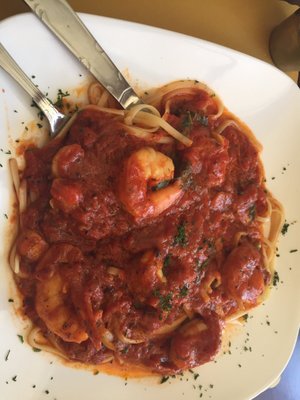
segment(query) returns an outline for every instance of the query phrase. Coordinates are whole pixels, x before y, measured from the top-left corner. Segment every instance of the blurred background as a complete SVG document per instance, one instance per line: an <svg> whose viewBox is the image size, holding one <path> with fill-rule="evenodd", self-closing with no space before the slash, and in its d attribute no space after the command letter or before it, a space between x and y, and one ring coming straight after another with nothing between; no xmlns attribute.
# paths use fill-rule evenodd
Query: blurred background
<svg viewBox="0 0 300 400"><path fill-rule="evenodd" d="M272 62L268 49L269 36L274 27L294 12L298 7L281 0L125 0L108 0L69 0L70 4L76 11L123 19L159 27L183 33L218 43L261 59L268 62ZM29 8L20 0L1 1L0 10L0 20L18 13L27 12ZM288 73L295 80L297 73Z"/></svg>

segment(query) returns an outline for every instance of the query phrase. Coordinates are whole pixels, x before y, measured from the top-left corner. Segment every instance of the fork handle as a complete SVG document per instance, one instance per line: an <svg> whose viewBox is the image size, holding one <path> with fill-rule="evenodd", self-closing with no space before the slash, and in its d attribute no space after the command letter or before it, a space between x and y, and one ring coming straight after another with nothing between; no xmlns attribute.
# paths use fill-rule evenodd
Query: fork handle
<svg viewBox="0 0 300 400"><path fill-rule="evenodd" d="M46 97L34 84L5 49L0 41L0 66L22 87L32 98L32 99L42 111L44 113L50 124L51 130L54 130L57 121L63 119L64 115L59 112Z"/></svg>
<svg viewBox="0 0 300 400"><path fill-rule="evenodd" d="M25 2L39 18L62 42L76 57L113 96L121 105L125 109L130 108L131 106L142 102L121 73L92 35L70 6L66 0L24 0Z"/></svg>

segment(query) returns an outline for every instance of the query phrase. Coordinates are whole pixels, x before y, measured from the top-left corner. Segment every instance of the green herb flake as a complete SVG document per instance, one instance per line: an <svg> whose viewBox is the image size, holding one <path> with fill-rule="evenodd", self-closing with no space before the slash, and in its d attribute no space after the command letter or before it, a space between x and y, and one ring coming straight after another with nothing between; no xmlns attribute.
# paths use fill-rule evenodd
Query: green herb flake
<svg viewBox="0 0 300 400"><path fill-rule="evenodd" d="M256 216L256 205L254 204L250 206L248 210L248 214L251 221L254 221Z"/></svg>
<svg viewBox="0 0 300 400"><path fill-rule="evenodd" d="M194 373L194 380L197 380L199 376L199 374L198 373Z"/></svg>
<svg viewBox="0 0 300 400"><path fill-rule="evenodd" d="M23 336L18 334L19 335L17 335L19 339L22 344L24 343L24 339Z"/></svg>
<svg viewBox="0 0 300 400"><path fill-rule="evenodd" d="M31 349L35 352L41 352L42 350L38 348L34 347Z"/></svg>
<svg viewBox="0 0 300 400"><path fill-rule="evenodd" d="M294 249L290 250L290 253L293 253L298 252L298 249Z"/></svg>
<svg viewBox="0 0 300 400"><path fill-rule="evenodd" d="M278 285L280 279L279 276L278 272L276 271L274 271L273 280L273 286L277 286L277 283Z"/></svg>
<svg viewBox="0 0 300 400"><path fill-rule="evenodd" d="M193 120L199 123L203 126L207 127L208 125L208 117L200 114L198 113L196 113L193 119L195 119Z"/></svg>
<svg viewBox="0 0 300 400"><path fill-rule="evenodd" d="M127 346L123 348L121 352L123 354L127 354L129 350L129 346Z"/></svg>
<svg viewBox="0 0 300 400"><path fill-rule="evenodd" d="M17 380L17 375L16 375L12 377L12 381L16 382Z"/></svg>
<svg viewBox="0 0 300 400"><path fill-rule="evenodd" d="M188 129L192 126L193 122L193 120L192 115L190 111L188 111L184 116L182 122L182 128L186 130L187 129Z"/></svg>
<svg viewBox="0 0 300 400"><path fill-rule="evenodd" d="M39 111L37 115L40 120L43 121L43 120L45 116L45 114L41 111ZM28 131L28 128L27 129Z"/></svg>
<svg viewBox="0 0 300 400"><path fill-rule="evenodd" d="M200 261L199 259L197 262L197 270L200 271L204 269L209 263L209 262L210 261L208 257L205 261L201 262Z"/></svg>
<svg viewBox="0 0 300 400"><path fill-rule="evenodd" d="M166 180L159 182L159 183L151 188L152 191L157 191L166 187L169 185L170 180Z"/></svg>
<svg viewBox="0 0 300 400"><path fill-rule="evenodd" d="M7 152L6 150L4 154L9 155L11 155L11 150L7 150Z"/></svg>
<svg viewBox="0 0 300 400"><path fill-rule="evenodd" d="M167 254L163 262L163 266L162 271L164 276L168 275L167 274L168 268L170 264L171 260L171 254Z"/></svg>
<svg viewBox="0 0 300 400"><path fill-rule="evenodd" d="M207 127L208 125L208 117L197 112L189 111L187 111L183 118L181 123L184 130L188 130L192 127L194 123L197 123L203 126Z"/></svg>
<svg viewBox="0 0 300 400"><path fill-rule="evenodd" d="M288 231L288 229L290 225L289 223L284 223L281 231L282 235L285 235Z"/></svg>
<svg viewBox="0 0 300 400"><path fill-rule="evenodd" d="M61 89L58 89L57 99L56 100L54 104L56 107L61 108L63 105L63 98L70 96L70 95L66 90L65 94Z"/></svg>
<svg viewBox="0 0 300 400"><path fill-rule="evenodd" d="M93 375L98 375L99 373L99 371L95 371L94 370Z"/></svg>
<svg viewBox="0 0 300 400"><path fill-rule="evenodd" d="M186 246L187 245L187 241L185 229L185 223L181 223L178 227L177 229L177 233L174 239L174 245L179 245L182 247Z"/></svg>
<svg viewBox="0 0 300 400"><path fill-rule="evenodd" d="M162 384L166 382L167 380L168 382L169 376L163 376L161 379L160 384Z"/></svg>
<svg viewBox="0 0 300 400"><path fill-rule="evenodd" d="M160 296L159 298L160 304L161 309L164 311L170 311L172 308L172 295L173 294L169 293L168 294L164 296Z"/></svg>
<svg viewBox="0 0 300 400"><path fill-rule="evenodd" d="M248 314L244 314L243 317L243 319L246 323L248 321L249 315Z"/></svg>
<svg viewBox="0 0 300 400"><path fill-rule="evenodd" d="M44 127L43 126L42 124L38 123L37 122L37 127L40 128Z"/></svg>
<svg viewBox="0 0 300 400"><path fill-rule="evenodd" d="M10 349L9 349L6 354L5 357L5 361L9 361L8 360L10 353Z"/></svg>
<svg viewBox="0 0 300 400"><path fill-rule="evenodd" d="M9 304L10 303L14 302L14 299L10 298L8 300Z"/></svg>
<svg viewBox="0 0 300 400"><path fill-rule="evenodd" d="M182 297L186 297L188 293L189 289L186 285L182 286L180 289L179 296Z"/></svg>
<svg viewBox="0 0 300 400"><path fill-rule="evenodd" d="M158 298L160 307L163 311L170 311L172 308L172 293L169 293L165 295L162 295L159 290L160 289L154 289L152 293L153 293L153 296Z"/></svg>

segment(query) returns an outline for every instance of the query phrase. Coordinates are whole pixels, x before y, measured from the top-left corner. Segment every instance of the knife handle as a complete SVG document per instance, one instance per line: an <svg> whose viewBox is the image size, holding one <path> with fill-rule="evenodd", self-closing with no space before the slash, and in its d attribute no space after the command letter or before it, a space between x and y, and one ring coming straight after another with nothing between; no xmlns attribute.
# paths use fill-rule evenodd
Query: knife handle
<svg viewBox="0 0 300 400"><path fill-rule="evenodd" d="M60 40L93 75L114 98L120 103L123 108L127 109L134 105L142 102L121 73L71 7L66 0L23 0L47 27L57 36Z"/></svg>

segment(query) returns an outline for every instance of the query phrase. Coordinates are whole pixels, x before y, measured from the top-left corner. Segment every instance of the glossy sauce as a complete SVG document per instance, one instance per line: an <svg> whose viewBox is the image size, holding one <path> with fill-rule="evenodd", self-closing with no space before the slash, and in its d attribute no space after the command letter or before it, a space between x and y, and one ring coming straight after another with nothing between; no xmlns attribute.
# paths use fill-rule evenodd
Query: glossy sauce
<svg viewBox="0 0 300 400"><path fill-rule="evenodd" d="M23 229L18 244L23 276L15 278L24 297L24 311L42 330L48 339L65 352L70 359L89 364L98 364L114 353L116 358L115 368L119 369L119 362L138 365L150 372L170 374L205 363L213 358L219 349L225 320L242 309L246 310L256 305L271 277L264 266L261 248L263 237L261 224L256 220L256 215L264 215L267 209L266 195L261 164L256 146L240 128L229 126L221 134L221 141L211 134L214 128L233 115L226 112L216 121L209 118L187 120L191 114L200 111L207 95L203 92L197 98L174 104L168 121L176 128L186 133L194 143L188 148L177 142L166 144L150 143L125 132L117 120L103 113L86 109L80 112L68 135L62 142L51 142L42 149L31 148L26 153L26 168L23 175L27 180L30 192L36 200L31 203L22 217ZM183 193L178 200L157 217L135 216L128 212L120 200L124 166L131 154L148 145L171 158L175 166L175 179L181 178ZM45 321L51 312L38 312L39 293L54 276L58 277L57 286L61 284L60 299L72 323L73 341L69 338L70 326L65 327L66 332L52 330ZM114 333L113 350L102 344L104 330ZM61 310L58 306L51 311L52 320L58 320ZM139 181L135 182L131 183L138 196ZM160 189L150 184L148 190L152 192ZM176 329L167 331L175 322L179 321ZM137 343L125 343L124 337ZM210 107L213 111L215 106L212 98ZM53 171L53 158L58 161ZM240 232L241 237L237 244L236 237ZM68 151L59 153L66 145Z"/></svg>

